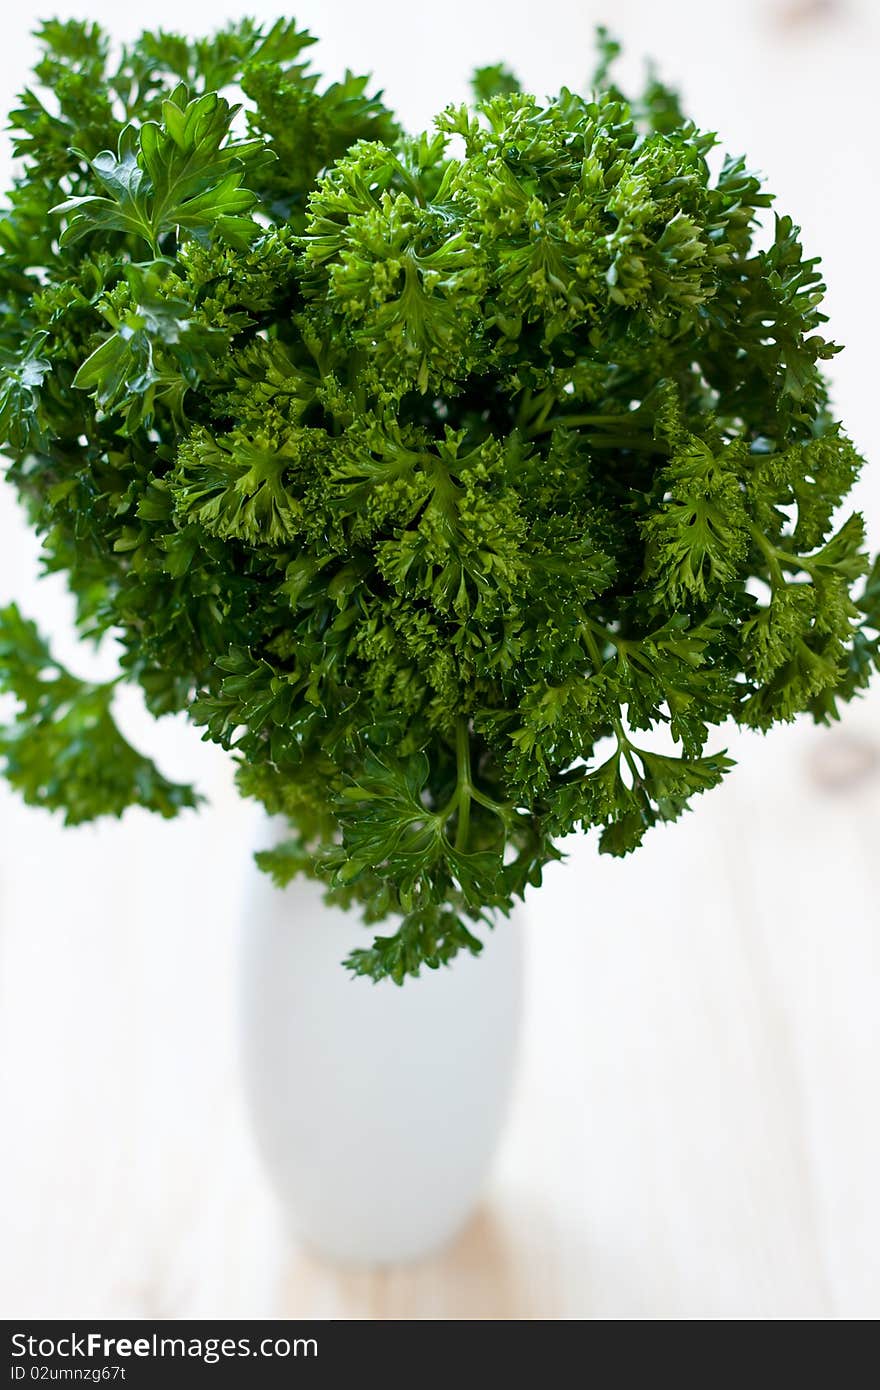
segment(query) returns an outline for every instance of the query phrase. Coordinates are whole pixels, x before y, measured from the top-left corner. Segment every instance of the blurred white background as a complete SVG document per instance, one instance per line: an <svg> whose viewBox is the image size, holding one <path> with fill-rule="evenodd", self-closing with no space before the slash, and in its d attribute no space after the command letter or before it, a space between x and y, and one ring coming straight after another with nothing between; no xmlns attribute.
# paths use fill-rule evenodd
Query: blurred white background
<svg viewBox="0 0 880 1390"><path fill-rule="evenodd" d="M880 687L830 733L805 725L727 740L740 767L679 826L653 832L642 852L624 863L600 861L592 843L578 843L529 907L530 994L520 1085L497 1171L480 1218L454 1249L424 1266L378 1275L339 1275L288 1249L252 1149L239 1092L234 1018L238 883L252 832L252 812L234 796L228 759L174 719L153 726L131 698L122 710L127 731L174 776L195 779L211 801L204 813L167 824L133 811L120 823L69 831L0 790L0 1116L0 1312L7 1317L274 1316L674 1319L868 1319L880 1315L880 908ZM875 375L878 324L876 98L880 9L870 0L744 0L736 6L654 0L444 0L444 4L301 0L293 12L323 38L314 62L332 78L346 66L375 72L405 122L418 126L465 90L473 66L504 59L538 93L582 84L592 64L591 28L604 21L625 41L627 75L653 54L664 77L683 88L691 114L762 171L826 268L831 335L848 349L832 363L838 412L872 464L858 490L874 550L880 545L880 442ZM16 597L82 673L95 661L70 641L70 604L59 582L38 580L38 550L5 487L0 492L0 602ZM37 52L29 31L44 14L97 18L121 38L135 34L139 17L114 5L25 4L6 9L0 53L0 107L9 110ZM207 31L241 12L201 0L152 0L149 26ZM245 11L273 19L278 5L249 3Z"/></svg>

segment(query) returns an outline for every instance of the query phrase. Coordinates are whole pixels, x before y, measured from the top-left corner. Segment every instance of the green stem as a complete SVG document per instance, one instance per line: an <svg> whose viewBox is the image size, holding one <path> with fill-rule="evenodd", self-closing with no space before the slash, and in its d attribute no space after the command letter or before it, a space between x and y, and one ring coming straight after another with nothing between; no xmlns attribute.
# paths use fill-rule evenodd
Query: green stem
<svg viewBox="0 0 880 1390"><path fill-rule="evenodd" d="M612 724L618 743L618 748L623 754L633 776L635 786L642 782L642 773L633 756L634 747L624 731L620 718L613 718Z"/></svg>
<svg viewBox="0 0 880 1390"><path fill-rule="evenodd" d="M545 430L547 417L554 404L554 399L552 393L546 392L546 398L537 415L534 423L527 432L530 437Z"/></svg>
<svg viewBox="0 0 880 1390"><path fill-rule="evenodd" d="M603 626L585 615L582 630L589 654L596 672L601 669L605 662L596 640L597 635L604 640L608 640L616 645L614 636Z"/></svg>
<svg viewBox="0 0 880 1390"><path fill-rule="evenodd" d="M531 388L526 388L523 393L518 408L516 420L516 427L523 430L532 408L533 394Z"/></svg>
<svg viewBox="0 0 880 1390"><path fill-rule="evenodd" d="M769 540L755 523L750 522L749 527L753 538L765 558L774 586L780 586L785 583L781 562L786 561L798 568L800 563L777 549Z"/></svg>
<svg viewBox="0 0 880 1390"><path fill-rule="evenodd" d="M635 411L623 413L584 413L560 415L547 422L548 426L564 425L578 427L586 425L610 426L615 427L624 422L630 424L644 419L644 416Z"/></svg>
<svg viewBox="0 0 880 1390"><path fill-rule="evenodd" d="M472 785L470 791L472 801L482 806L502 819L506 819L507 814L515 809L515 802L511 801L503 803L497 801L483 793Z"/></svg>
<svg viewBox="0 0 880 1390"><path fill-rule="evenodd" d="M470 818L470 807L472 795L470 752L470 742L467 718L459 716L456 727L456 744L458 780L457 795L458 820L455 841L455 848L461 851L465 850L469 834Z"/></svg>
<svg viewBox="0 0 880 1390"><path fill-rule="evenodd" d="M457 774L456 786L450 798L436 814L439 822L444 825L454 815L458 816L455 844L456 849L463 849L469 833L471 804L476 803L497 816L506 824L508 815L515 809L515 803L511 801L503 803L495 800L477 788L473 783L471 766L469 724L465 715L457 719L456 732Z"/></svg>

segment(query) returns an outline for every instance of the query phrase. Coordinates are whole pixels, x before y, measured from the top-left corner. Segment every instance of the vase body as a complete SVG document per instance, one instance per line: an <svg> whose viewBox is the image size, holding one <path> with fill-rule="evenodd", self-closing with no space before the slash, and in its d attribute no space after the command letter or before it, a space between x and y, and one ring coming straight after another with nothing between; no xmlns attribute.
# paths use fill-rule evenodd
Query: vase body
<svg viewBox="0 0 880 1390"><path fill-rule="evenodd" d="M371 940L358 914L326 906L321 886L299 878L282 891L254 867L249 873L243 901L241 990L244 1081L258 1145L295 1236L318 1254L345 1263L384 1264L418 1258L445 1244L465 1223L478 1202L504 1120L513 1074L522 1004L523 948L521 923L514 918L485 933L481 956L460 955L449 967L408 979L403 987L352 977L340 963L352 948Z"/></svg>

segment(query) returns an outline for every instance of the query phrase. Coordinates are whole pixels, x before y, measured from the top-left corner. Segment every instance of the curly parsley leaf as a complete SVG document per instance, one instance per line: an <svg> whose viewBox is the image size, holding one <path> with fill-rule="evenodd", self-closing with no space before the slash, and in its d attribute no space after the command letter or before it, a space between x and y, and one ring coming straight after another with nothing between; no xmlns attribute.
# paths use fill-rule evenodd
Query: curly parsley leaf
<svg viewBox="0 0 880 1390"><path fill-rule="evenodd" d="M32 622L23 618L15 604L0 610L0 692L13 697L18 707L12 721L0 728L0 750L6 778L28 804L63 812L65 824L74 825L106 815L120 816L129 806L138 805L168 818L197 805L200 799L191 786L171 782L161 774L153 762L133 748L118 730L112 715L114 683L97 684L81 681L55 660Z"/></svg>
<svg viewBox="0 0 880 1390"><path fill-rule="evenodd" d="M242 186L246 160L260 148L259 141L243 141L231 138L231 127L238 108L213 91L191 99L187 87L182 83L161 106L161 122L147 121L141 127L126 126L120 134L116 152L105 150L92 157L77 150L105 193L80 195L67 199L51 210L58 214L72 214L61 237L62 245L68 245L94 232L123 232L146 242L152 253L158 256L162 238L168 233L186 232L201 240L249 210L257 196Z"/></svg>

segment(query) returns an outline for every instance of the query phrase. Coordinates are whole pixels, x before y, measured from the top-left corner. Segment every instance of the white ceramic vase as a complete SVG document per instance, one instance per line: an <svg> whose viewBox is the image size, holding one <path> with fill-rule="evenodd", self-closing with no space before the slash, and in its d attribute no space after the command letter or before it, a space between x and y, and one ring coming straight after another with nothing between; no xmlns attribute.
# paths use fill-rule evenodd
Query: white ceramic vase
<svg viewBox="0 0 880 1390"><path fill-rule="evenodd" d="M481 956L460 955L450 967L423 973L400 987L353 978L340 964L351 948L370 939L358 915L325 906L320 885L298 879L282 892L254 867L249 873L244 899L241 973L244 1081L260 1150L296 1237L320 1255L345 1263L384 1264L420 1258L443 1245L465 1224L480 1198L503 1122L512 1081L522 1003L522 925L513 917L486 934Z"/></svg>

